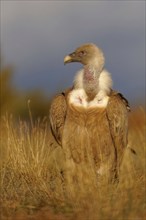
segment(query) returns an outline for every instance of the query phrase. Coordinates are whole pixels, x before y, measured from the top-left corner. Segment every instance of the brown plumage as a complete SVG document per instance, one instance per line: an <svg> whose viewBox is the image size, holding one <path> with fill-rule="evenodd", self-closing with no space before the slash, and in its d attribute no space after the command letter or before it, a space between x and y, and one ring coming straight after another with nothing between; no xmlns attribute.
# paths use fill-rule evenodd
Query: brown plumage
<svg viewBox="0 0 146 220"><path fill-rule="evenodd" d="M56 140L62 147L65 155L66 161L67 172L72 173L73 177L72 180L75 178L77 170L83 174L85 183L89 178L90 174L93 170L94 175L98 177L101 176L107 176L107 180L113 180L117 177L124 152L127 145L128 121L128 116L129 106L127 100L119 93L111 89L111 77L106 76L106 72L104 69L104 59L102 51L92 44L87 44L82 46L74 52L65 58L65 63L70 62L81 62L85 67L79 77L77 76L73 87L55 97L51 104L50 113L50 121L52 132ZM87 76L84 76L88 70ZM95 68L98 71L94 72ZM106 81L104 85L104 80ZM86 169L84 168L86 164Z"/></svg>

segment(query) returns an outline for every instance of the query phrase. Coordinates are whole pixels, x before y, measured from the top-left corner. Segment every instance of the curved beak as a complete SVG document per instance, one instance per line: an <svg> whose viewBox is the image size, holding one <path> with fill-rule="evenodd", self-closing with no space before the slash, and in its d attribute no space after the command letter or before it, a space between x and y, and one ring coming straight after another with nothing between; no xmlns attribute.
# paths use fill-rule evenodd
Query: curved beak
<svg viewBox="0 0 146 220"><path fill-rule="evenodd" d="M72 57L70 55L66 55L68 56L65 56L64 61L64 65L68 63L72 62Z"/></svg>

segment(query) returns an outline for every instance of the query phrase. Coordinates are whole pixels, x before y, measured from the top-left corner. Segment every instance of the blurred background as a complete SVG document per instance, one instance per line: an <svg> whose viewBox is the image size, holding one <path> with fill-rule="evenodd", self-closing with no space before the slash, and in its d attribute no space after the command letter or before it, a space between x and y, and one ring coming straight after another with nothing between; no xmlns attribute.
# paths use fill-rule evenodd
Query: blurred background
<svg viewBox="0 0 146 220"><path fill-rule="evenodd" d="M49 107L52 97L59 92L71 86L76 71L82 67L79 63L74 63L64 66L63 62L64 56L68 54L81 44L89 42L93 42L103 49L106 60L106 69L111 73L114 83L114 89L120 91L129 101L132 108L145 105L145 1L34 1L11 1L1 1L1 55L0 59L1 65L1 72L0 76L1 88L1 114L8 112L17 117L28 118L28 100L30 100L30 107L32 111L33 117L42 117L49 114Z"/></svg>

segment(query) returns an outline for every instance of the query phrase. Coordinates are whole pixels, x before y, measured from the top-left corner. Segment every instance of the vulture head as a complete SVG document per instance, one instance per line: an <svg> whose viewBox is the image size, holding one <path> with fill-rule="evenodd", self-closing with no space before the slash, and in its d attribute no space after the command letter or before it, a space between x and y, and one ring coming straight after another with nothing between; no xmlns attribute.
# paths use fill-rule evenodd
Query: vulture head
<svg viewBox="0 0 146 220"><path fill-rule="evenodd" d="M79 62L85 66L87 65L94 66L98 72L101 72L104 66L104 56L102 50L98 48L95 44L91 43L87 43L89 44L84 44L79 47L73 52L66 56L65 56L64 60L64 64L70 63L73 62Z"/></svg>
<svg viewBox="0 0 146 220"><path fill-rule="evenodd" d="M83 69L76 74L74 81L74 88L77 89L81 89L86 93L88 101L93 100L96 96L98 102L101 102L104 98L110 94L112 85L112 80L109 73L105 70L104 69L104 63L105 61L104 56L102 50L98 48L95 44L91 43L87 43L89 44L84 44L79 47L73 52L66 56L65 56L64 60L64 64L74 62L79 62L83 65Z"/></svg>

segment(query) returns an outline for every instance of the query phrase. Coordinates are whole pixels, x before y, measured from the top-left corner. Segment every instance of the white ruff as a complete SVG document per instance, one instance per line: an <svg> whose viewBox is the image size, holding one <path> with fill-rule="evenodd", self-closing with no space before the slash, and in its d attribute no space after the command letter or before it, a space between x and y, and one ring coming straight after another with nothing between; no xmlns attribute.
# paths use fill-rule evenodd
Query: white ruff
<svg viewBox="0 0 146 220"><path fill-rule="evenodd" d="M82 89L76 89L72 91L69 96L69 103L75 105L73 106L78 106L86 108L96 107L103 108L101 107L106 107L108 103L109 97L110 96L104 96L101 101L100 99L99 101L99 98L97 94L94 99L91 101L87 101L87 96L84 90Z"/></svg>
<svg viewBox="0 0 146 220"><path fill-rule="evenodd" d="M113 81L112 83L112 79L109 72L108 71L104 69L100 74L99 79L99 92L102 91L102 93L106 94L104 95L109 95L110 91L112 87ZM74 82L75 89L79 89L83 88L83 80L84 70L82 69L79 71L78 71L75 77Z"/></svg>

